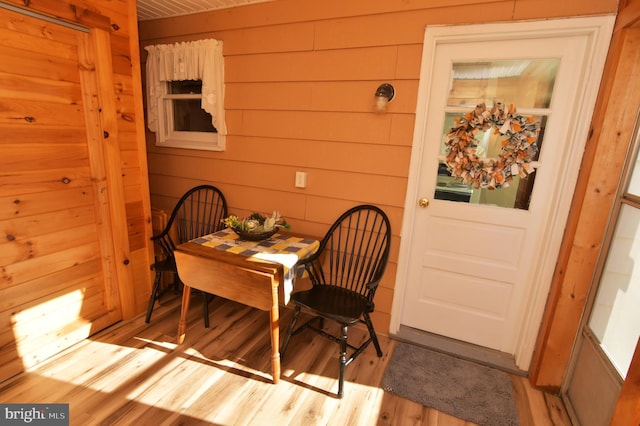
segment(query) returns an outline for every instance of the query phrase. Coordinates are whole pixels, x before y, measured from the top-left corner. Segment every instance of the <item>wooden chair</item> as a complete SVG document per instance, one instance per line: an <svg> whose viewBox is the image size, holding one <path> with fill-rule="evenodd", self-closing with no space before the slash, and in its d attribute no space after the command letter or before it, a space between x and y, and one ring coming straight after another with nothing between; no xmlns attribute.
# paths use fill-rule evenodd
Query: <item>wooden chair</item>
<svg viewBox="0 0 640 426"><path fill-rule="evenodd" d="M331 227L321 242L319 249L313 256L302 262L309 275L312 285L312 289L293 293L291 299L295 305L294 313L281 349L283 359L291 337L308 328L333 341L340 344L338 399L343 397L345 367L359 355L373 341L378 357L383 355L369 314L374 311L374 295L385 270L389 255L391 235L390 224L386 215L380 208L370 205L361 205L352 208L341 215ZM365 323L370 337L357 348L347 342L348 328L359 323ZM325 319L339 323L341 332L339 336L335 336L325 331L324 326ZM295 326L302 308L314 315L311 319L294 331ZM347 348L354 350L347 358Z"/></svg>
<svg viewBox="0 0 640 426"><path fill-rule="evenodd" d="M156 273L146 316L146 323L150 322L152 313L155 303L166 290L171 287L161 288L163 274L168 273L173 275L173 287L176 294L181 283L177 271L174 253L176 246L192 239L212 233L224 228L223 219L229 215L225 197L219 189L210 185L200 185L191 189L182 196L176 205L163 231L151 238L161 249L165 259L157 260L151 267ZM204 319L205 327L209 328L209 318L208 305L212 296L205 293L203 299Z"/></svg>

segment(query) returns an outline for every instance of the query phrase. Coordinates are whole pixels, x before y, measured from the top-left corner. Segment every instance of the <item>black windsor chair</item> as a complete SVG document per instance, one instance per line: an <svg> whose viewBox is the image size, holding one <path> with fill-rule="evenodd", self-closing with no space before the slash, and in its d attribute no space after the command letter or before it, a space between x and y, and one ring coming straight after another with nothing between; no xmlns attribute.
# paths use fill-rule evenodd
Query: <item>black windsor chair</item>
<svg viewBox="0 0 640 426"><path fill-rule="evenodd" d="M161 289L163 274L168 273L173 275L173 287L176 294L181 283L177 271L175 259L173 252L178 245L195 238L215 232L224 228L223 219L229 215L225 197L219 189L210 185L200 185L191 189L183 195L177 203L163 231L150 238L159 245L164 256L162 260L156 260L151 267L156 273L146 316L146 323L150 322L152 313L155 303L166 290L172 286ZM209 328L209 313L208 306L212 296L203 293L204 327Z"/></svg>
<svg viewBox="0 0 640 426"><path fill-rule="evenodd" d="M291 337L308 328L333 341L340 344L338 399L344 396L344 381L345 367L359 355L373 341L378 357L383 355L369 314L374 311L374 295L385 270L389 255L391 235L389 219L380 208L370 205L361 205L352 208L341 215L331 227L323 239L317 252L302 263L309 275L312 285L311 289L293 293L291 299L295 305L294 313L281 349L281 358L284 356ZM348 327L353 326L359 323L365 323L369 333L369 339L357 348L347 342ZM340 336L334 336L324 330L324 319L332 320L341 326ZM294 331L295 326L302 308L314 315L311 319ZM352 354L347 358L347 348L353 350Z"/></svg>

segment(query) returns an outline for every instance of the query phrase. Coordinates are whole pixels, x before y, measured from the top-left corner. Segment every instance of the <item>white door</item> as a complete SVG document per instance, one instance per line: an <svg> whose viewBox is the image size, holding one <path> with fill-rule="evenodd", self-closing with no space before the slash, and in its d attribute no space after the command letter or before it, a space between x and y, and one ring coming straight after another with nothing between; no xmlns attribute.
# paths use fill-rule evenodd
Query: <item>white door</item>
<svg viewBox="0 0 640 426"><path fill-rule="evenodd" d="M413 151L398 275L403 294L396 301L400 313L399 324L514 355L518 368L527 369L565 223L611 32L612 18L584 18L556 21L427 28ZM471 185L463 185L448 175L445 163L444 137L456 120L483 102L489 108L497 102L516 107L516 117L534 117L541 129L537 142L539 153L532 158L535 171L525 179L515 178L508 188L476 189ZM489 130L475 135L478 155L493 158L499 156L502 140Z"/></svg>

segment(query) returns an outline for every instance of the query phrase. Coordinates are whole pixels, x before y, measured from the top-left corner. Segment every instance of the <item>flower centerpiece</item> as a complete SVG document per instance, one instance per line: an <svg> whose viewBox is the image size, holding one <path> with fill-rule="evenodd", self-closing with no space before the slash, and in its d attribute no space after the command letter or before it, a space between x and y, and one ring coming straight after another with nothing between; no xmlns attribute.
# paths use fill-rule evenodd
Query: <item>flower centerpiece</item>
<svg viewBox="0 0 640 426"><path fill-rule="evenodd" d="M231 229L242 239L257 241L263 240L269 238L273 235L280 229L290 229L290 225L286 221L276 210L271 217L267 217L259 213L255 212L246 218L241 219L234 215L229 216L223 220L224 224Z"/></svg>

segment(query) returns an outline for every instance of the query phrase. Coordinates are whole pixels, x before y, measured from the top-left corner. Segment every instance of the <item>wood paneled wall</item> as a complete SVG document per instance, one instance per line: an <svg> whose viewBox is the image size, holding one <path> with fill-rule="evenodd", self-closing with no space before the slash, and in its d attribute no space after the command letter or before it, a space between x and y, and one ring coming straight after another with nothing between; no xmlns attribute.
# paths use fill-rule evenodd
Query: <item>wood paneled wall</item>
<svg viewBox="0 0 640 426"><path fill-rule="evenodd" d="M637 77L640 73L640 0L633 0L623 4L616 23L597 105L592 124L592 136L586 148L580 175L572 206L572 211L565 233L565 239L556 270L547 309L540 334L538 348L533 363L532 379L537 386L552 390L557 389L562 381L571 353L573 342L580 324L603 243L625 158L631 139L640 102L640 87Z"/></svg>
<svg viewBox="0 0 640 426"><path fill-rule="evenodd" d="M616 12L617 0L595 2L542 0L439 0L405 1L279 0L244 7L139 23L141 45L168 43L212 37L224 42L227 123L229 131L226 152L209 152L159 148L154 145L154 133L147 133L152 205L169 210L181 193L200 182L210 182L220 187L227 197L232 212L243 215L255 210L265 212L280 210L296 231L321 236L340 213L356 203L372 203L381 206L390 217L394 236L391 263L376 296L376 311L372 319L381 333L388 333L413 134L424 30L426 25L474 23L609 13ZM393 83L397 92L385 115L375 113L373 107L374 91L383 82ZM306 189L294 188L295 171L308 172L308 185Z"/></svg>
<svg viewBox="0 0 640 426"><path fill-rule="evenodd" d="M0 297L0 380L38 363L57 352L123 318L130 318L145 310L150 290L150 265L152 257L150 203L149 198L135 4L134 0L60 1L25 2L14 0L3 2L16 6L13 10L0 9L0 126L2 130L0 166ZM72 30L59 23L74 23Z"/></svg>

